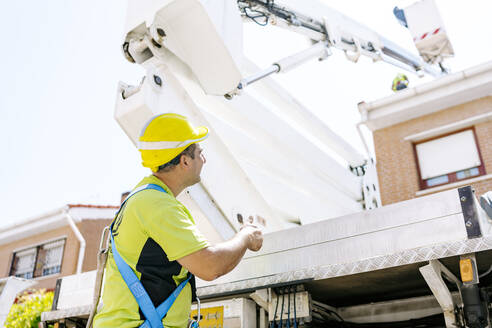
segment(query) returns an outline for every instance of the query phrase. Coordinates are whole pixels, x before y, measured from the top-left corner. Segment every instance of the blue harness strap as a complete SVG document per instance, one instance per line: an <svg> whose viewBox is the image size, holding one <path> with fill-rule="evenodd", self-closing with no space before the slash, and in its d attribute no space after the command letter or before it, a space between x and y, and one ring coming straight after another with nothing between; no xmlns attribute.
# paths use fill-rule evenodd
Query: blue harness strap
<svg viewBox="0 0 492 328"><path fill-rule="evenodd" d="M163 328L162 319L167 313L182 290L192 277L190 273L188 278L181 283L165 301L156 308L154 306L152 301L137 276L131 268L123 259L117 251L113 236L113 226L115 221L114 220L110 227L111 246L115 262L122 277L133 295L146 319L144 323L139 327L144 328ZM151 189L166 193L165 189L155 184L147 184L135 189L124 201L121 205L116 215L116 218L128 199L140 191Z"/></svg>

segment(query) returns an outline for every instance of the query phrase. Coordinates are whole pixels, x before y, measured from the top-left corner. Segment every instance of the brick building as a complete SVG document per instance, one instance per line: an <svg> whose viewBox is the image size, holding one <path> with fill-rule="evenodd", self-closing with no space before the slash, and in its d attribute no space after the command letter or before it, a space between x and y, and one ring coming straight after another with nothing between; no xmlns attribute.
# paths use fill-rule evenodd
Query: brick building
<svg viewBox="0 0 492 328"><path fill-rule="evenodd" d="M43 215L0 229L0 278L7 277L11 275L38 281L34 288L42 288L53 289L59 277L97 269L97 253L99 248L101 232L105 226L109 225L118 207L112 206L78 205L68 205Z"/></svg>
<svg viewBox="0 0 492 328"><path fill-rule="evenodd" d="M373 133L381 198L383 205L389 204L453 188L469 185L473 186L478 196L492 189L492 61L468 69L439 78L431 82L397 92L388 97L367 103L363 102L359 104L362 121Z"/></svg>

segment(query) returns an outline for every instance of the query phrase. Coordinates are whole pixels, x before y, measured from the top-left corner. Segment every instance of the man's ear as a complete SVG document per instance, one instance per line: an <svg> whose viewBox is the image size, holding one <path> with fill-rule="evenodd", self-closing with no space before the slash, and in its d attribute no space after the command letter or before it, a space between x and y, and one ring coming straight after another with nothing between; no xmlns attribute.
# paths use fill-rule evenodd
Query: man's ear
<svg viewBox="0 0 492 328"><path fill-rule="evenodd" d="M180 161L180 165L186 166L186 168L189 164L189 160L190 160L188 156L184 154L182 156L181 154Z"/></svg>

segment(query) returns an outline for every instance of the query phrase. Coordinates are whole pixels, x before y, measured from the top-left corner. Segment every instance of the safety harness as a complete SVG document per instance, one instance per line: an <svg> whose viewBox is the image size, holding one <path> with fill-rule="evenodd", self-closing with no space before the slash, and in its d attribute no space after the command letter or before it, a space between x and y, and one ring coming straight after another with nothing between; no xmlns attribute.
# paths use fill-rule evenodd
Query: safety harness
<svg viewBox="0 0 492 328"><path fill-rule="evenodd" d="M165 301L156 308L142 284L132 269L123 259L118 252L113 237L113 226L116 221L115 219L110 227L110 233L111 247L116 265L123 279L133 295L146 319L140 328L163 328L162 320L169 310L185 286L193 276L190 272L187 279L180 283L177 287ZM152 189L166 193L166 190L155 184L146 184L135 189L124 201L121 205L115 217L117 217L128 199L140 191ZM190 324L190 328L197 328L199 323L195 321Z"/></svg>

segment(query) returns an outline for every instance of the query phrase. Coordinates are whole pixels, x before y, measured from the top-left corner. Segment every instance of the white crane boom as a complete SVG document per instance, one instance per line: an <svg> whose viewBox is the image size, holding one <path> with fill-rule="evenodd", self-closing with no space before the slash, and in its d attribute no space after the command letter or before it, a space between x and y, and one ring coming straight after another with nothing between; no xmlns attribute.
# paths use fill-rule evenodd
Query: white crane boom
<svg viewBox="0 0 492 328"><path fill-rule="evenodd" d="M375 164L334 133L299 102L267 76L277 72L285 72L313 58L325 58L330 55L332 48L344 51L349 60L356 61L362 56L385 61L419 73L441 74L418 57L400 48L371 30L336 11L314 0L309 1L287 0L280 2L258 0L230 1L173 0L131 1L128 8L127 34L122 48L127 59L143 66L147 71L146 78L136 87L120 84L115 117L134 143L144 122L155 114L167 112L185 114L195 123L209 125L213 131L207 146L209 160L204 171L201 184L185 194L183 201L195 209L194 215L208 218L224 238L229 237L237 226L236 216L260 215L268 218L268 231L283 229L293 222L302 224L352 213L380 206ZM309 49L277 61L265 70L261 70L244 56L242 46L243 20L263 20L305 35L316 43ZM333 153L341 157L344 163L334 159ZM228 178L229 185L224 185L223 176ZM232 229L217 229L229 225ZM361 170L349 170L364 166Z"/></svg>
<svg viewBox="0 0 492 328"><path fill-rule="evenodd" d="M256 0L243 0L237 1L244 20L253 20L261 25L266 24L270 21L274 25L298 32L318 43L305 51L275 63L270 67L242 80L238 87L239 90L260 79L271 74L286 71L313 57L323 58L331 54L327 48L334 48L345 52L347 59L356 62L361 55L369 57L375 61L381 60L417 74L421 76L425 73L435 76L442 75L441 71L427 63L418 56L413 54L368 28L333 9L313 1L286 0L282 1Z"/></svg>

